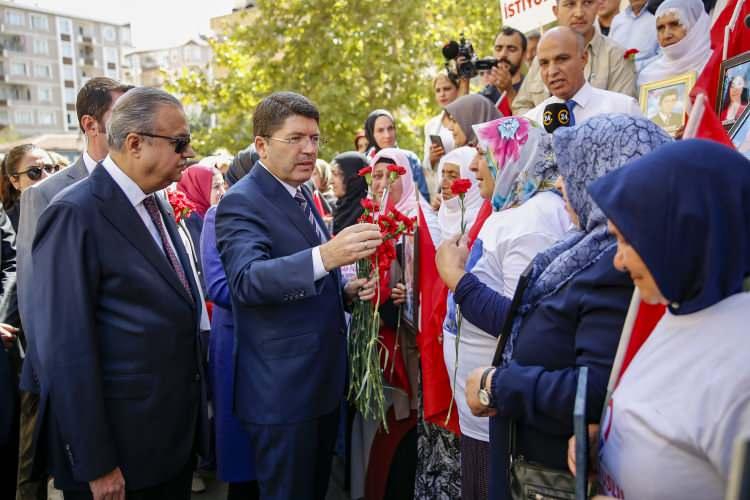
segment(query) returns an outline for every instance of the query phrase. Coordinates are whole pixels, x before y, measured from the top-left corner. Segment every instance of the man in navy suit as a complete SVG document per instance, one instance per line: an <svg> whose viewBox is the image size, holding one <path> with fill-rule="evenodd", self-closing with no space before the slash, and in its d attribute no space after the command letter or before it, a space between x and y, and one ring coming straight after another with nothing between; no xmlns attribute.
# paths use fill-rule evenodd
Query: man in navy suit
<svg viewBox="0 0 750 500"><path fill-rule="evenodd" d="M342 285L339 267L371 255L381 241L377 225L355 224L331 238L304 184L312 175L320 142L318 110L306 97L290 92L278 92L262 100L253 114L254 142L260 159L247 176L233 186L219 204L216 225L217 243L231 289L236 339L235 381L235 411L246 426L254 444L257 473L263 499L325 499L338 420L338 409L345 393L347 362L344 304L356 298L369 299L374 295L374 282L361 279Z"/></svg>
<svg viewBox="0 0 750 500"><path fill-rule="evenodd" d="M41 216L31 252L35 271L46 278L36 282L30 298L39 307L26 319L34 333L38 356L41 388L39 420L47 442L52 475L67 499L143 499L189 499L194 453L205 447L205 392L198 343L199 297L184 247L163 199L153 194L179 179L192 153L186 116L178 100L160 89L140 88L127 92L114 106L108 126L109 154L88 177L59 194Z"/></svg>

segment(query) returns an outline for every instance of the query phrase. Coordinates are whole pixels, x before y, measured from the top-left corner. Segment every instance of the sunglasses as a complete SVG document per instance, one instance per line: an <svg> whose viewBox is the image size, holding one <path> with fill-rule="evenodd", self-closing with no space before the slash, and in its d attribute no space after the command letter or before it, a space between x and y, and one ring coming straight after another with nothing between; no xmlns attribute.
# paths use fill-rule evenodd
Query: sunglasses
<svg viewBox="0 0 750 500"><path fill-rule="evenodd" d="M40 180L45 171L48 175L52 175L60 170L60 165L46 164L42 166L33 166L29 167L25 170L17 172L12 175L19 176L25 174L30 180L35 181Z"/></svg>
<svg viewBox="0 0 750 500"><path fill-rule="evenodd" d="M189 134L185 136L172 137L148 133L142 132L134 132L136 134L152 138L158 138L166 140L174 145L174 150L176 154L182 154L186 150L188 146L191 142L191 137Z"/></svg>

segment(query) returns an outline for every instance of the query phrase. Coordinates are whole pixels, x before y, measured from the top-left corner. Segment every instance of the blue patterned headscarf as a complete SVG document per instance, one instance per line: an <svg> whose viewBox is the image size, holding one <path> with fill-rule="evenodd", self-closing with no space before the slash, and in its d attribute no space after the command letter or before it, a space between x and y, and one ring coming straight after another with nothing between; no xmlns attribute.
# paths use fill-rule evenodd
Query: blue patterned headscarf
<svg viewBox="0 0 750 500"><path fill-rule="evenodd" d="M559 172L563 176L570 205L579 217L581 229L573 232L570 236L535 257L533 261L528 285L514 320L510 338L503 354L503 364L507 364L512 356L513 347L525 315L535 308L543 299L556 293L579 273L597 262L605 253L616 245L615 238L607 233L605 216L587 192L587 186L597 179L629 162L647 154L672 140L662 129L646 119L620 114L607 114L594 117L577 126L556 129L553 139L553 147Z"/></svg>

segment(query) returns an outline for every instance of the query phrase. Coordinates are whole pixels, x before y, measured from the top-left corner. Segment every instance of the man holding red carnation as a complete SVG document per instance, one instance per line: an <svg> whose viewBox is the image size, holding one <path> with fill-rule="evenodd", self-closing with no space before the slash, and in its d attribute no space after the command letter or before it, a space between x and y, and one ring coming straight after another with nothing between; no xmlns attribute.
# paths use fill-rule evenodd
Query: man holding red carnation
<svg viewBox="0 0 750 500"><path fill-rule="evenodd" d="M339 407L345 393L347 367L345 303L374 297L374 280L357 279L344 284L338 268L370 256L382 242L377 224L357 224L344 229L332 238L312 202L311 195L303 185L312 175L320 143L319 111L306 97L290 92L277 92L262 100L253 114L255 145L260 159L250 173L232 187L219 204L216 221L217 244L231 290L236 332L235 412L248 431L253 442L262 499L325 499L338 425Z"/></svg>

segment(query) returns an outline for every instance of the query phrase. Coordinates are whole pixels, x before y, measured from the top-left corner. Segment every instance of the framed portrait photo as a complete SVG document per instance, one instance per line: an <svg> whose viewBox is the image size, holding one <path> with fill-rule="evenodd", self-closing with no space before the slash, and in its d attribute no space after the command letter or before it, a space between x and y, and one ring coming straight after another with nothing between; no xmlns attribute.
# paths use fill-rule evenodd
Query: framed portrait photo
<svg viewBox="0 0 750 500"><path fill-rule="evenodd" d="M669 134L674 137L676 133L685 123L688 106L689 94L695 82L696 72L689 72L667 79L648 83L641 86L639 100L642 111L651 121L663 128Z"/></svg>
<svg viewBox="0 0 750 500"><path fill-rule="evenodd" d="M750 101L750 51L744 53L721 62L719 77L719 93L716 97L717 108L716 112L725 127L729 128L742 116Z"/></svg>
<svg viewBox="0 0 750 500"><path fill-rule="evenodd" d="M406 299L401 311L401 326L414 334L417 333L419 326L419 268L418 264L419 260L418 249L417 229L415 228L414 233L410 235L404 235L403 240L403 279L406 289Z"/></svg>
<svg viewBox="0 0 750 500"><path fill-rule="evenodd" d="M742 115L735 121L733 127L729 130L729 135L737 151L743 154L746 158L750 159L750 109L745 109Z"/></svg>

